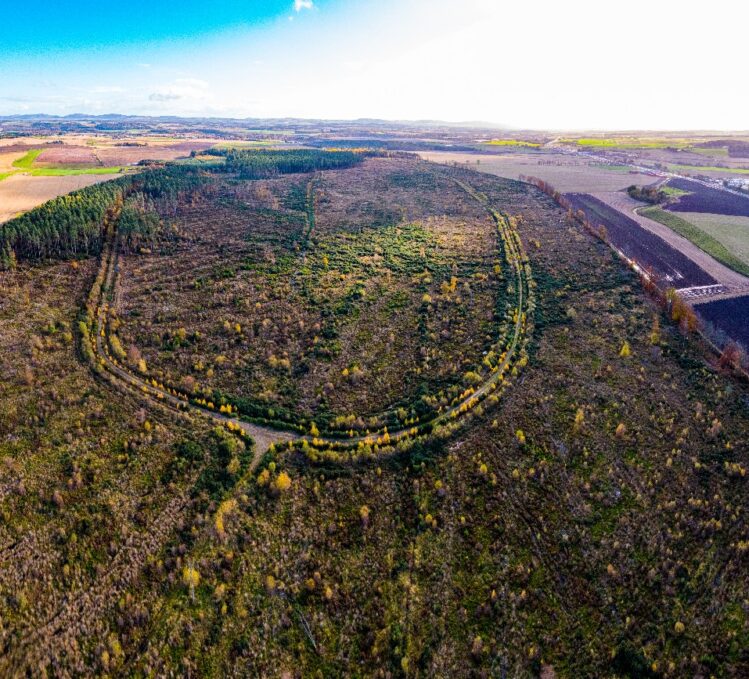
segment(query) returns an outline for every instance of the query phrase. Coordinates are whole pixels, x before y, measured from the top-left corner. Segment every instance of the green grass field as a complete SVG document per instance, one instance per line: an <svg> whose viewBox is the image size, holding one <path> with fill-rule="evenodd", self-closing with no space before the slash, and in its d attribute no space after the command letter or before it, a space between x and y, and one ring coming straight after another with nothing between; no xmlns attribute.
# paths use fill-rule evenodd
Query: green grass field
<svg viewBox="0 0 749 679"><path fill-rule="evenodd" d="M670 171L689 171L698 172L702 171L730 173L735 174L749 174L749 169L739 168L731 168L712 166L698 166L692 165L670 164L668 167Z"/></svg>
<svg viewBox="0 0 749 679"><path fill-rule="evenodd" d="M686 238L702 250L733 270L749 276L749 261L745 261L734 255L725 245L712 235L703 230L694 224L673 213L661 209L657 207L650 207L637 211L640 215L661 223Z"/></svg>
<svg viewBox="0 0 749 679"><path fill-rule="evenodd" d="M33 176L62 176L85 175L115 174L123 172L128 168L118 166L111 167L74 168L36 168L31 170L30 173Z"/></svg>
<svg viewBox="0 0 749 679"><path fill-rule="evenodd" d="M19 169L24 170L30 170L38 156L43 152L43 149L34 149L25 154L23 157L13 162L13 166Z"/></svg>
<svg viewBox="0 0 749 679"><path fill-rule="evenodd" d="M13 162L13 167L17 168L16 170L4 173L0 173L0 181L19 171L23 171L35 176L60 176L112 174L124 172L127 168L119 166L107 167L93 167L89 168L73 167L35 168L34 164L36 160L43 151L43 149L34 149L25 154L23 157Z"/></svg>
<svg viewBox="0 0 749 679"><path fill-rule="evenodd" d="M682 217L723 244L729 251L749 265L749 217L702 213L682 213Z"/></svg>

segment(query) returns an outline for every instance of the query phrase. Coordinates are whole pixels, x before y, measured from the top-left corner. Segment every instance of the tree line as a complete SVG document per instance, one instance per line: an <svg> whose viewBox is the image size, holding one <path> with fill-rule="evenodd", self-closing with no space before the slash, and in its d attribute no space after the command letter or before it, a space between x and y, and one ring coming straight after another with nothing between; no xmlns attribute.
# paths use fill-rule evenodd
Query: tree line
<svg viewBox="0 0 749 679"><path fill-rule="evenodd" d="M642 186L632 185L627 188L628 195L635 200L648 203L655 205L665 202L668 198L667 193L658 187L652 186Z"/></svg>
<svg viewBox="0 0 749 679"><path fill-rule="evenodd" d="M119 225L127 245L133 248L156 237L163 223L158 213L173 212L180 201L209 181L212 173L229 172L237 174L243 179L254 179L289 173L298 173L351 167L361 162L365 154L348 151L330 151L311 149L277 150L227 150L209 149L205 154L226 157L226 163L212 167L202 167L186 164L171 163L163 167L149 169L139 174L100 183L56 198L0 226L0 268L13 268L18 260L32 261L88 257L99 254L103 245L105 217L114 206L118 205Z"/></svg>
<svg viewBox="0 0 749 679"><path fill-rule="evenodd" d="M162 169L150 170L141 174L100 183L56 198L0 226L0 268L12 268L18 260L36 261L40 260L77 258L98 255L102 249L105 216L117 203L122 205L121 217L126 236L135 240L146 235L151 236L158 224L158 218L155 214L155 203L175 198L198 187L205 180L195 169L176 165Z"/></svg>
<svg viewBox="0 0 749 679"><path fill-rule="evenodd" d="M255 149L250 150L236 149L209 149L202 154L224 157L226 162L221 166L215 167L212 171L222 171L238 174L241 179L254 179L270 177L281 174L302 173L323 170L341 169L351 167L362 162L366 154L345 150L294 149L289 150Z"/></svg>

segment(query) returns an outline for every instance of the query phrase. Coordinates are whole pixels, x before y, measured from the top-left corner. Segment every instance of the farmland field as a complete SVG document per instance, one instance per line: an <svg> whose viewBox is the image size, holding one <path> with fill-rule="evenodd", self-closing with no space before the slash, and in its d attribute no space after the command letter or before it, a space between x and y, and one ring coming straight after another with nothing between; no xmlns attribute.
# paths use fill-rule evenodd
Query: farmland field
<svg viewBox="0 0 749 679"><path fill-rule="evenodd" d="M734 261L729 253L723 252L727 259L736 265L736 270L719 261L683 234L667 225L650 217L650 209L641 202L630 197L627 192L597 193L594 197L636 222L644 229L662 240L669 246L675 249L713 278L717 283L736 289L749 284L749 279L737 271L744 265L740 260ZM670 217L678 219L680 215L655 209L665 213L664 222ZM679 191L667 187L666 191ZM720 243L714 245L720 250Z"/></svg>
<svg viewBox="0 0 749 679"><path fill-rule="evenodd" d="M96 144L96 154L100 161L105 165L115 166L136 164L142 160L175 160L189 155L191 151L200 151L213 145L215 140L175 140L158 142L138 139L130 142L121 141L115 144ZM137 144L132 146L124 145L128 143Z"/></svg>
<svg viewBox="0 0 749 679"><path fill-rule="evenodd" d="M749 276L749 263L736 256L720 241L698 227L688 220L681 217L677 214L655 207L641 209L641 214L645 217L660 222L686 238L720 262L732 269L746 276Z"/></svg>
<svg viewBox="0 0 749 679"><path fill-rule="evenodd" d="M116 140L105 137L92 138L79 135L69 135L53 141L44 137L29 137L21 141L0 139L0 222L5 221L54 197L134 170L129 167L143 160L173 160L186 157L193 151L209 148L216 140L147 138Z"/></svg>
<svg viewBox="0 0 749 679"><path fill-rule="evenodd" d="M609 241L628 258L636 262L644 270L653 272L657 279L678 288L716 284L716 280L678 250L668 244L658 236L645 229L634 220L591 195L570 193L566 195L576 209L583 210L594 225L602 224L606 229Z"/></svg>
<svg viewBox="0 0 749 679"><path fill-rule="evenodd" d="M692 213L686 212L679 215L713 237L720 242L737 257L741 259L745 264L749 265L749 217L724 215L696 212Z"/></svg>
<svg viewBox="0 0 749 679"><path fill-rule="evenodd" d="M30 170L32 167L35 161L42 152L42 149L32 149L27 152L24 156L13 162L13 167L23 170Z"/></svg>
<svg viewBox="0 0 749 679"><path fill-rule="evenodd" d="M727 336L742 344L745 349L749 351L749 323L745 322L749 315L749 296L743 296L700 304L696 307L698 312L705 320L713 325Z"/></svg>
<svg viewBox="0 0 749 679"><path fill-rule="evenodd" d="M77 166L75 165L90 166L102 165L100 161L93 149L89 146L61 145L57 145L43 149L36 159L37 166L56 165Z"/></svg>
<svg viewBox="0 0 749 679"><path fill-rule="evenodd" d="M654 182L652 176L635 173L630 173L628 169L621 166L611 165L560 153L517 153L502 155L477 154L445 152L422 152L421 157L434 162L446 164L458 163L470 168L505 178L516 179L521 175L534 176L549 182L562 192L576 192L591 193L623 189L632 184L646 184Z"/></svg>
<svg viewBox="0 0 749 679"><path fill-rule="evenodd" d="M22 154L14 152L3 153L0 146L0 181L1 181L18 171L16 167L13 166L13 163L20 158Z"/></svg>
<svg viewBox="0 0 749 679"><path fill-rule="evenodd" d="M688 192L678 198L675 202L668 205L668 209L675 212L694 212L749 217L749 196L743 196L730 193L706 186L700 183L685 179L672 179L668 181L669 186Z"/></svg>
<svg viewBox="0 0 749 679"><path fill-rule="evenodd" d="M0 222L6 221L19 213L24 212L55 197L92 184L107 180L111 176L90 174L66 176L33 177L22 174L12 174L0 183Z"/></svg>
<svg viewBox="0 0 749 679"><path fill-rule="evenodd" d="M670 164L668 167L670 171L679 172L684 172L692 174L704 174L708 176L716 176L749 175L749 168L745 167L723 167L703 165Z"/></svg>

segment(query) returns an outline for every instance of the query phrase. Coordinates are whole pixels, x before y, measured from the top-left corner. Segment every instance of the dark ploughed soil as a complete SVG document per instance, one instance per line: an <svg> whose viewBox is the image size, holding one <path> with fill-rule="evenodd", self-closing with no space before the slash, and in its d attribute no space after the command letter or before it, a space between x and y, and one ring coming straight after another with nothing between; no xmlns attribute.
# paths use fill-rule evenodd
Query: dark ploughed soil
<svg viewBox="0 0 749 679"><path fill-rule="evenodd" d="M652 271L659 282L665 282L678 288L716 284L716 280L702 269L694 262L656 235L642 227L635 221L589 194L571 193L565 195L570 200L575 210L583 210L591 222L596 226L600 224L605 226L610 242L627 257L636 262L643 269Z"/></svg>
<svg viewBox="0 0 749 679"><path fill-rule="evenodd" d="M707 321L736 341L742 344L745 348L749 348L749 300L749 296L737 297L739 298L726 299L698 305L695 310Z"/></svg>
<svg viewBox="0 0 749 679"><path fill-rule="evenodd" d="M676 212L695 212L741 216L749 216L749 196L745 197L729 192L711 188L699 183L685 179L670 179L667 185L691 193L679 197L677 201L667 206L669 210Z"/></svg>

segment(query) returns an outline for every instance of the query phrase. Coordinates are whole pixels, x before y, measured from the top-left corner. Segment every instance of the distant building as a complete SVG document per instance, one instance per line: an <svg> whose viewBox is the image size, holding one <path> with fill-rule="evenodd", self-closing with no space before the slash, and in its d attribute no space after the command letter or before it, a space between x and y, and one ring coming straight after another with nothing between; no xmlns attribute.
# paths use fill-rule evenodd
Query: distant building
<svg viewBox="0 0 749 679"><path fill-rule="evenodd" d="M739 177L727 179L723 181L724 186L728 188L736 190L749 191L749 176L745 177Z"/></svg>

